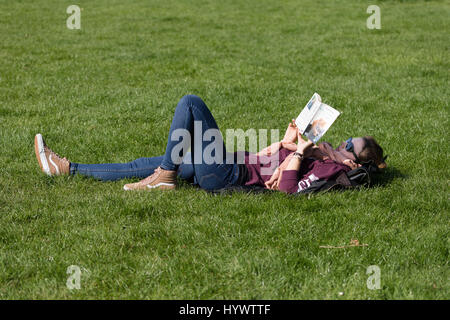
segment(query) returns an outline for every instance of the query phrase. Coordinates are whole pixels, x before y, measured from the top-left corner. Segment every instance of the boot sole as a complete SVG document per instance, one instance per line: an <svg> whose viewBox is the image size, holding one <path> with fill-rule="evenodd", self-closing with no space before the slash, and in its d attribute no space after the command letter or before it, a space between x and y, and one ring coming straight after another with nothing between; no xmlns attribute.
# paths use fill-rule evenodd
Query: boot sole
<svg viewBox="0 0 450 320"><path fill-rule="evenodd" d="M123 189L127 191L136 190L151 190L156 189L167 190L171 190L176 188L176 184L160 183L154 186L148 185L147 185L143 188L131 188L126 186L128 185L124 185Z"/></svg>
<svg viewBox="0 0 450 320"><path fill-rule="evenodd" d="M164 183L160 183L154 186L147 185L147 188L150 189L155 189L168 190L172 190L176 188L176 185L172 184Z"/></svg>
<svg viewBox="0 0 450 320"><path fill-rule="evenodd" d="M35 151L36 157L39 163L41 170L48 175L51 176L51 174L49 166L45 155L43 139L41 134L37 134L35 137L35 142L34 140L35 147Z"/></svg>

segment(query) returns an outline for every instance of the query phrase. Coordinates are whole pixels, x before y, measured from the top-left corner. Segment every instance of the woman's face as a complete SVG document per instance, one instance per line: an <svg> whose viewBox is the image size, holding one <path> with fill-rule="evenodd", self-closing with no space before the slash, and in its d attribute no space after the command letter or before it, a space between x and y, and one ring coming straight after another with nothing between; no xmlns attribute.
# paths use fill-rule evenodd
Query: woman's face
<svg viewBox="0 0 450 320"><path fill-rule="evenodd" d="M348 142L344 141L335 150L341 154L346 159L342 161L342 163L347 165L353 169L354 169L361 166L361 164L356 163L356 160L354 155L351 151L347 151L346 149L347 143ZM357 155L363 150L364 144L365 143L363 138L353 138L352 140L354 153Z"/></svg>

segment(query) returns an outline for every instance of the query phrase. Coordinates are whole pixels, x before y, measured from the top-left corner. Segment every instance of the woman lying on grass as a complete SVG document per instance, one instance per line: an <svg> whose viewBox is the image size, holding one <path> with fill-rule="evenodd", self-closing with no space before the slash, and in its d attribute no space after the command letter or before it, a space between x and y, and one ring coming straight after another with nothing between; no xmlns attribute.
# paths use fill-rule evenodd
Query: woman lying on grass
<svg viewBox="0 0 450 320"><path fill-rule="evenodd" d="M222 138L198 142L194 136L194 121L201 121L201 137L210 129L218 130L218 126L206 105L198 96L189 95L182 98L178 104L172 122L165 154L159 157L141 158L128 163L88 164L73 163L59 156L47 147L41 135L37 134L35 138L35 153L42 171L51 176L64 174L89 176L104 181L109 181L127 178L145 178L138 182L124 185L124 190L175 189L177 177L190 181L207 190L215 190L233 186L260 186L289 193L295 193L307 187L312 181L321 179L328 180L337 177L340 173L349 171L358 167L363 163L371 161L380 169L386 167L383 157L383 150L372 137L350 138L334 150L329 143L320 143L317 147L310 141L304 141L293 121L289 125L282 141L274 143L256 154L245 152L235 152L232 156L232 161L227 160L227 155ZM212 143L220 159L213 162L198 161L194 156L199 149L202 155L206 147L211 148ZM189 133L191 152L185 152L186 148L178 150L180 142L172 138L180 129ZM237 161L240 156L245 161Z"/></svg>

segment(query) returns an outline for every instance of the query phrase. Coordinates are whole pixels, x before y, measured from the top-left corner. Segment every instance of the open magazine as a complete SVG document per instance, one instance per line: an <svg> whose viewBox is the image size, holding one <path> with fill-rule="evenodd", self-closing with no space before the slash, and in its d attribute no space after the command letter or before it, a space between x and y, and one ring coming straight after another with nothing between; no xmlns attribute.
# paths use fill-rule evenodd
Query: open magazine
<svg viewBox="0 0 450 320"><path fill-rule="evenodd" d="M295 121L296 124L300 132L316 144L322 136L323 136L333 123L340 114L341 113L330 106L322 103L320 95L316 93L314 94Z"/></svg>

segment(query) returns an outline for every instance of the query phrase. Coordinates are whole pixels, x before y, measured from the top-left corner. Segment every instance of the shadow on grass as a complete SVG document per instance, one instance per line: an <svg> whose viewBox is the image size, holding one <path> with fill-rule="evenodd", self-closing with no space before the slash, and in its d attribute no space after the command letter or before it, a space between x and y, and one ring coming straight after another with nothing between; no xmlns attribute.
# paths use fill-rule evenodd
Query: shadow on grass
<svg viewBox="0 0 450 320"><path fill-rule="evenodd" d="M387 167L383 173L372 174L372 182L369 188L374 188L384 187L391 183L394 179L406 179L410 177L394 167ZM271 190L266 189L262 187L252 186L236 186L207 192L213 195L226 195L230 196L234 194L274 194L279 193L279 191ZM325 193L334 192L341 192L352 189L355 190L362 190L357 188L334 188L331 190L323 190L315 192L303 194L298 194L296 193L289 196L305 196L309 197Z"/></svg>
<svg viewBox="0 0 450 320"><path fill-rule="evenodd" d="M393 181L397 179L408 179L409 175L402 173L401 171L394 167L387 167L383 173L377 174L374 175L373 180L372 187L383 187L389 184Z"/></svg>
<svg viewBox="0 0 450 320"><path fill-rule="evenodd" d="M180 191L202 191L207 194L215 196L219 195L223 196L225 195L230 196L236 194L245 194L249 195L256 194L277 194L279 191L264 189L266 188L255 186L237 186L211 191L207 191L192 183L192 181L185 181L177 178L177 189ZM377 173L372 175L372 183L370 188L384 187L388 185L393 181L397 179L408 179L409 175L405 174L396 168L394 167L387 167L383 173ZM90 177L80 175L70 176L75 181L89 181L95 183L105 183ZM44 183L49 186L59 183L65 182L62 178L58 179L54 177L45 177L48 179L44 179ZM123 184L130 182L135 182L135 179L122 179ZM346 189L329 190L326 192L335 191L342 191ZM313 193L318 194L323 193L323 190L322 192ZM64 180L68 180L66 176Z"/></svg>

